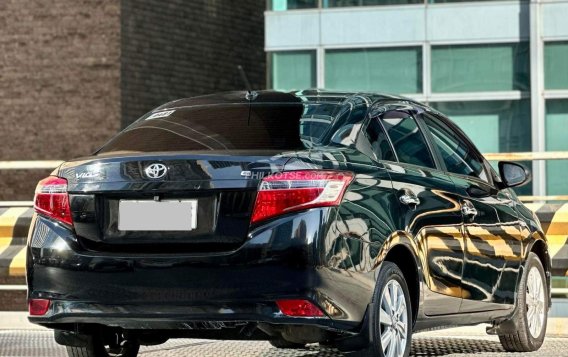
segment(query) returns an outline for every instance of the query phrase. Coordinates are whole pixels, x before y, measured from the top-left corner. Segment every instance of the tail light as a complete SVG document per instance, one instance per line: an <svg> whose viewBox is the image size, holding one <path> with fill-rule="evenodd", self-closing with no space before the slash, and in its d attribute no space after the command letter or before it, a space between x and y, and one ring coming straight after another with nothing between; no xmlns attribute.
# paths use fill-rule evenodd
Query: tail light
<svg viewBox="0 0 568 357"><path fill-rule="evenodd" d="M49 176L39 182L36 188L34 200L34 208L36 212L67 224L72 225L71 211L67 191L67 180L63 178L53 176Z"/></svg>
<svg viewBox="0 0 568 357"><path fill-rule="evenodd" d="M34 316L42 316L46 314L49 309L50 304L50 300L44 299L30 299L28 302L28 307L29 315Z"/></svg>
<svg viewBox="0 0 568 357"><path fill-rule="evenodd" d="M341 202L344 193L347 187L353 178L353 174L349 172L311 170L309 171L291 171L274 174L263 179L258 192L251 220L251 224L286 213L315 207L336 206Z"/></svg>
<svg viewBox="0 0 568 357"><path fill-rule="evenodd" d="M308 300L277 300L276 303L278 307L283 314L287 316L298 317L324 317L322 310Z"/></svg>

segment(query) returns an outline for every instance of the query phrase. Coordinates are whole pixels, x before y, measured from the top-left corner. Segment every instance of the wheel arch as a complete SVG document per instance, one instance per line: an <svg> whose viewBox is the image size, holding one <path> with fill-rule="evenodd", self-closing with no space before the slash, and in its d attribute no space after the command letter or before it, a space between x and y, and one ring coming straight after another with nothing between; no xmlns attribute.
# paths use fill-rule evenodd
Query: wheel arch
<svg viewBox="0 0 568 357"><path fill-rule="evenodd" d="M395 234L391 235L390 239L384 245L379 257L380 263L387 261L391 262L397 265L402 272L407 283L411 299L412 316L413 324L416 322L421 300L421 268L419 260L417 259L416 248L412 239L402 232L398 232Z"/></svg>
<svg viewBox="0 0 568 357"><path fill-rule="evenodd" d="M530 244L527 248L523 262L527 261L528 257L531 252L536 254L540 260L542 264L545 271L546 281L548 286L549 296L549 307L551 302L551 268L551 261L546 242L543 239L537 238L532 240Z"/></svg>

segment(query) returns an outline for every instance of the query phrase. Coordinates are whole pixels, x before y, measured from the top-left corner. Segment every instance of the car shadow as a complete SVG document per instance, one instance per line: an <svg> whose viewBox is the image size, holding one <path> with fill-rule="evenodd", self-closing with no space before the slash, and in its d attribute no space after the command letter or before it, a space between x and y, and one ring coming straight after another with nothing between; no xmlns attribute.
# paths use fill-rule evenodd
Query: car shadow
<svg viewBox="0 0 568 357"><path fill-rule="evenodd" d="M477 354L494 353L504 353L504 350L499 342L484 339L432 337L424 338L413 338L410 356L445 356L455 354L465 354L469 356ZM261 357L273 357L277 356L296 357L332 357L347 356L352 357L361 356L359 352L342 353L332 348L320 347L316 344L312 344L303 349L281 349L271 348L256 356Z"/></svg>

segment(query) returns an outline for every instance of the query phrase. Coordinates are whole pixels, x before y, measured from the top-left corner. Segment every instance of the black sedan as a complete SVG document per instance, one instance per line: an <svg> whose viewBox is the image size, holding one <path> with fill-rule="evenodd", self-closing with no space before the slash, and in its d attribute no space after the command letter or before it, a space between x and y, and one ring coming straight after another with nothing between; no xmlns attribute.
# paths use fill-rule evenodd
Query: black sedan
<svg viewBox="0 0 568 357"><path fill-rule="evenodd" d="M34 216L28 242L27 273L30 322L55 329L55 341L66 346L70 356L136 356L140 345L160 344L171 338L198 338L266 340L280 348L299 348L317 342L372 356L408 356L413 332L436 327L488 323L488 333L498 335L506 351L535 351L543 344L550 301L550 263L546 238L535 215L520 202L512 189L530 180L524 166L500 161L497 174L462 131L438 111L403 97L366 93L342 93L310 90L292 93L272 91L236 92L177 100L158 107L122 131L92 155L64 163L36 187Z"/></svg>

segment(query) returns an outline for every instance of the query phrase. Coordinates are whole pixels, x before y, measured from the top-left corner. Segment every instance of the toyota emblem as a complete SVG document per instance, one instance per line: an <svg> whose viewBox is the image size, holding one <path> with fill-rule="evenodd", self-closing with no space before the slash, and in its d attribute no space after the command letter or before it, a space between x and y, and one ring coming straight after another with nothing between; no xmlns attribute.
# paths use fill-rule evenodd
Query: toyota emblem
<svg viewBox="0 0 568 357"><path fill-rule="evenodd" d="M167 172L167 167L163 164L157 163L155 163L150 165L145 169L145 173L148 177L153 179L157 179L161 178L165 176Z"/></svg>

